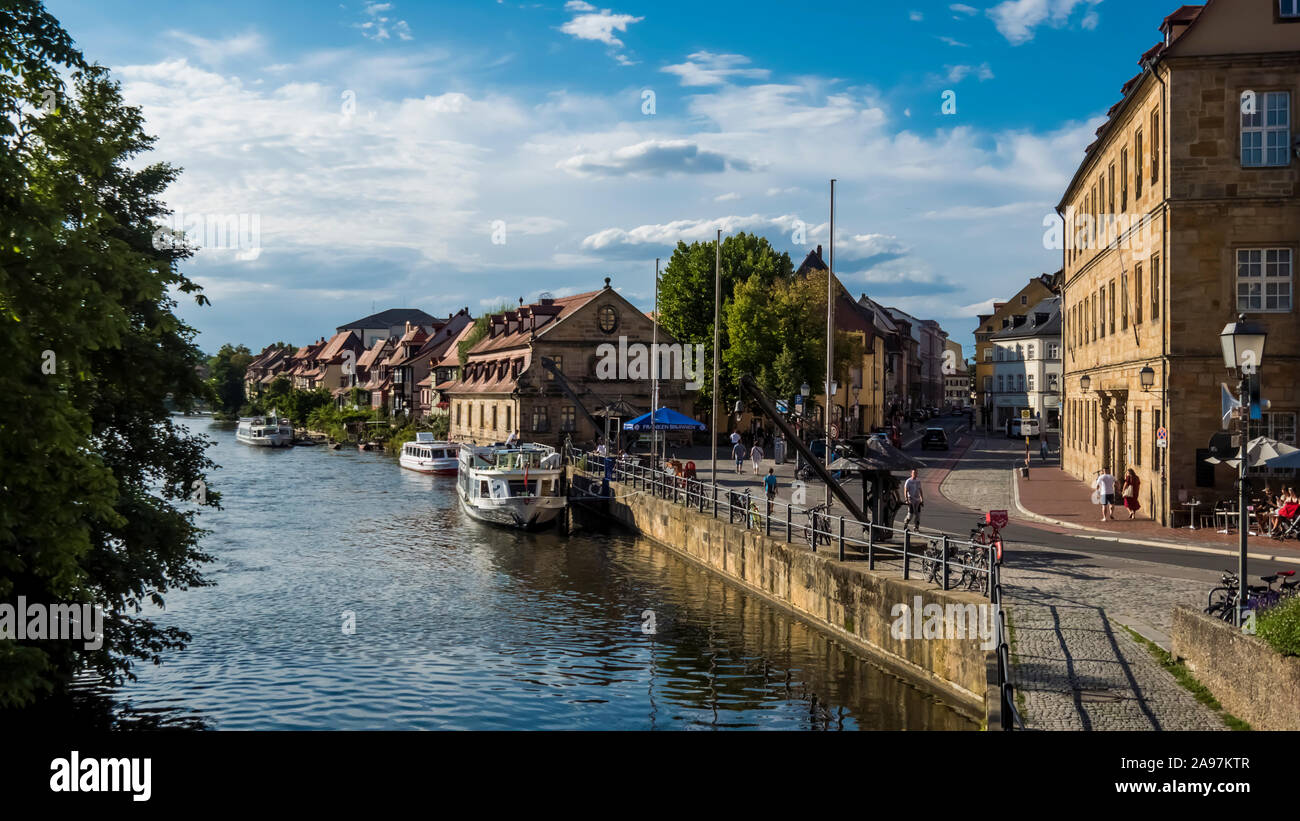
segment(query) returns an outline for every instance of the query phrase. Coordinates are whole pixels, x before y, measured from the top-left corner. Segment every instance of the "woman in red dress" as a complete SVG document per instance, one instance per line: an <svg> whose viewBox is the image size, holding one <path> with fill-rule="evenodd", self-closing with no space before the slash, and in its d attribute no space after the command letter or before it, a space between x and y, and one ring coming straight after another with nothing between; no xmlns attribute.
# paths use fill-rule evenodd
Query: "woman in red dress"
<svg viewBox="0 0 1300 821"><path fill-rule="evenodd" d="M1134 520L1136 512L1140 509L1139 495L1140 487L1140 480L1133 469L1129 467L1124 479L1122 489L1123 504L1128 511L1130 520Z"/></svg>

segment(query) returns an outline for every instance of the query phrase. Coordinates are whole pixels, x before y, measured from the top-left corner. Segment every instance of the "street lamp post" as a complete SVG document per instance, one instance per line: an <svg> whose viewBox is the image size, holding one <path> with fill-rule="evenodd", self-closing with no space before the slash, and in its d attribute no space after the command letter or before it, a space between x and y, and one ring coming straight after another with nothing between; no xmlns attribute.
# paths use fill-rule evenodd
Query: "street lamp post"
<svg viewBox="0 0 1300 821"><path fill-rule="evenodd" d="M1248 549L1248 526L1246 485L1247 463L1247 448L1250 401L1250 379L1261 364L1267 335L1263 328L1248 321L1242 313L1235 323L1226 324L1220 336L1225 367L1239 369L1241 377L1239 386L1241 405L1246 421L1241 425L1238 476L1239 530L1239 562L1236 625L1240 628L1245 622L1245 608L1248 589L1247 567Z"/></svg>

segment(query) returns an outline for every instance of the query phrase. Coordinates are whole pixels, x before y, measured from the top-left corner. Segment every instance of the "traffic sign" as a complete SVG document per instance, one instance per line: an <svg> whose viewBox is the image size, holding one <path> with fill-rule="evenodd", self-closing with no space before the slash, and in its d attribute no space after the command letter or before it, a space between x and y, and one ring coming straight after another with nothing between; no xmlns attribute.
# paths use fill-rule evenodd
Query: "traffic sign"
<svg viewBox="0 0 1300 821"><path fill-rule="evenodd" d="M1168 436L1166 427L1161 426L1156 433L1156 446L1162 448L1167 447L1167 440Z"/></svg>
<svg viewBox="0 0 1300 821"><path fill-rule="evenodd" d="M1028 409L1022 409L1021 414L1021 420L1029 420L1032 416L1032 412Z"/></svg>
<svg viewBox="0 0 1300 821"><path fill-rule="evenodd" d="M830 428L830 434L831 438L838 438L838 425L832 424Z"/></svg>

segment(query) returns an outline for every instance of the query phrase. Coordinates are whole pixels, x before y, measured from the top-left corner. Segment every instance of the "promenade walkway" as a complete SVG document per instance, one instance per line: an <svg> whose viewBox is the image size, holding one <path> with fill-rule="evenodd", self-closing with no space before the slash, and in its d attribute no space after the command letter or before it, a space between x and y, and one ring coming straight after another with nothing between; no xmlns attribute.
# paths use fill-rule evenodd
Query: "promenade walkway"
<svg viewBox="0 0 1300 821"><path fill-rule="evenodd" d="M1004 591L1014 633L1013 681L1024 698L1024 713L1029 730L1225 730L1224 722L1183 688L1120 625L1127 625L1160 643L1168 643L1173 607L1179 603L1195 604L1204 597L1205 583L1197 579L1171 577L1164 566L1132 560L1117 569L1083 553L1015 541L1011 545L1003 572ZM1023 460L1023 443L999 438L975 438L941 483L941 493L950 501L976 510L1009 509L1013 521L1026 521L1016 508L1011 463ZM1036 481L1043 469L1033 467L1030 482Z"/></svg>

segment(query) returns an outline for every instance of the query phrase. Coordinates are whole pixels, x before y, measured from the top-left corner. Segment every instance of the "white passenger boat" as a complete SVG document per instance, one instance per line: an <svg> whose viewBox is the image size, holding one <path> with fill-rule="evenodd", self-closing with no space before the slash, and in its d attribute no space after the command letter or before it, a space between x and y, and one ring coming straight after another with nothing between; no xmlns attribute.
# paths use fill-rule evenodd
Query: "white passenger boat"
<svg viewBox="0 0 1300 821"><path fill-rule="evenodd" d="M564 510L567 500L561 493L563 468L562 457L554 448L532 443L523 445L477 447L461 445L459 455L459 474L457 490L462 505L470 516L486 522L524 529L538 528L551 522Z"/></svg>
<svg viewBox="0 0 1300 821"><path fill-rule="evenodd" d="M437 440L432 432L417 432L415 441L405 443L399 460L400 467L423 473L441 475L455 475L458 471L458 456L459 444Z"/></svg>
<svg viewBox="0 0 1300 821"><path fill-rule="evenodd" d="M273 417L245 417L239 419L236 434L237 441L251 446L270 447L287 447L293 444L294 432L290 420Z"/></svg>

